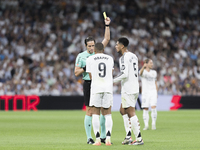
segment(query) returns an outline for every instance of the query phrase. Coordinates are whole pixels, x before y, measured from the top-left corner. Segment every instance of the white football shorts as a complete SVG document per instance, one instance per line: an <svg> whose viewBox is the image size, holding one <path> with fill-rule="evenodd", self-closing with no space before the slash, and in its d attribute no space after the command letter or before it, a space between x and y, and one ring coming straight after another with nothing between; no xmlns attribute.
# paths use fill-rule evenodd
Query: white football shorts
<svg viewBox="0 0 200 150"><path fill-rule="evenodd" d="M93 94L90 95L90 102L89 106L101 107L106 108L110 108L108 107L113 106L113 94L105 92L101 93L97 93Z"/></svg>
<svg viewBox="0 0 200 150"><path fill-rule="evenodd" d="M122 108L135 107L139 93L133 94L121 93L121 97L122 101L121 100L122 106Z"/></svg>
<svg viewBox="0 0 200 150"><path fill-rule="evenodd" d="M152 92L150 93L142 93L142 108L149 108L149 106L157 106L157 92Z"/></svg>

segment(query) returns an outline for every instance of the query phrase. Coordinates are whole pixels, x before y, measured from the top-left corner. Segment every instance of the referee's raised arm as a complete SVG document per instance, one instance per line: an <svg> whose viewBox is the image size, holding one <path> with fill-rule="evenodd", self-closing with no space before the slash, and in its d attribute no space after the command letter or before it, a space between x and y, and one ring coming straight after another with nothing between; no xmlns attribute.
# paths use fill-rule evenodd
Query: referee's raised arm
<svg viewBox="0 0 200 150"><path fill-rule="evenodd" d="M102 44L104 45L104 49L105 48L110 40L110 27L109 26L111 21L109 17L108 17L104 20L105 24L105 31L104 38L102 42Z"/></svg>

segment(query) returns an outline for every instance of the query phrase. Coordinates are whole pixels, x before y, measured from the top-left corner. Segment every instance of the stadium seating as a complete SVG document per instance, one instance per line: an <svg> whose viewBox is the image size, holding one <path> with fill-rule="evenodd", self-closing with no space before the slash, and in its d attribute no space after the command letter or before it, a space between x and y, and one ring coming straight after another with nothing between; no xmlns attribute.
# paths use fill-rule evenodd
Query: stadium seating
<svg viewBox="0 0 200 150"><path fill-rule="evenodd" d="M111 33L111 39L108 46L105 48L105 52L113 57L115 61L115 68L114 75L119 74L118 62L119 56L115 49L115 44L117 39L122 36L127 36L130 42L128 49L136 54L139 59L139 69L143 64L146 57L151 58L154 63L154 68L158 74L157 80L159 88L158 94L179 95L200 95L200 17L199 1L193 0L183 0L174 2L174 0L162 1L151 0L145 1L144 0L138 1L127 0L119 1L111 1L104 0L100 1L84 0L84 2L79 0L58 0L54 1L50 0L36 0L32 1L14 0L1 0L0 11L0 95L9 95L22 94L29 95L33 94L40 95L82 95L82 82L81 77L75 77L74 72L74 65L77 54L85 50L84 39L88 36L93 36L99 42L103 41L104 31L104 25L102 12L105 11L112 21L110 25ZM120 93L120 84L114 85L114 94Z"/></svg>

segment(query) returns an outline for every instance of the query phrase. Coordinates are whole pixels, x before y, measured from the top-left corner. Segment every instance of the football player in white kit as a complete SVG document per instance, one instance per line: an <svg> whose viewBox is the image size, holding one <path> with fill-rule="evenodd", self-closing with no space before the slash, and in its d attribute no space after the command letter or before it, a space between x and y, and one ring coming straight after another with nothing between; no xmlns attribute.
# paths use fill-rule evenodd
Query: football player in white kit
<svg viewBox="0 0 200 150"><path fill-rule="evenodd" d="M138 73L138 59L136 55L128 50L127 47L129 43L128 39L124 37L122 37L118 39L118 40L115 47L117 52L121 54L123 54L122 55L119 60L120 70L121 74L114 78L114 83L121 81L121 98L122 100L121 105L120 112L123 112L128 115L129 120L130 118L131 125L131 129L132 129L136 139L137 140L133 141L129 140L131 137L131 135L127 133L127 135L125 139L122 143L123 144L136 145L143 145L144 143L141 134L140 130L140 126L138 118L135 113L135 104L136 104L139 92ZM127 119L123 121L129 121ZM123 123L126 124L125 122Z"/></svg>
<svg viewBox="0 0 200 150"><path fill-rule="evenodd" d="M149 127L148 123L149 121L149 115L148 110L150 105L151 106L151 110L152 126L152 130L155 130L156 128L157 110L156 111L157 101L157 94L158 88L156 79L157 75L157 72L154 70L152 70L153 66L153 61L150 59L146 59L144 64L140 71L140 73L142 84L142 102L143 114L143 118L145 126L143 129L143 130L147 130Z"/></svg>
<svg viewBox="0 0 200 150"><path fill-rule="evenodd" d="M99 118L100 112L101 109L102 114L105 118L106 134L106 140L105 144L108 145L112 145L111 142L111 135L113 123L111 113L111 106L113 106L113 76L112 71L113 73L114 62L112 57L103 53L104 51L104 47L102 43L96 43L94 49L95 55L89 57L86 61L86 67L87 65L86 72L90 73L89 74L91 79L91 85L90 106L93 107L92 116L92 121L94 133L96 137L96 142L92 145L101 145L100 134L99 130L100 124Z"/></svg>

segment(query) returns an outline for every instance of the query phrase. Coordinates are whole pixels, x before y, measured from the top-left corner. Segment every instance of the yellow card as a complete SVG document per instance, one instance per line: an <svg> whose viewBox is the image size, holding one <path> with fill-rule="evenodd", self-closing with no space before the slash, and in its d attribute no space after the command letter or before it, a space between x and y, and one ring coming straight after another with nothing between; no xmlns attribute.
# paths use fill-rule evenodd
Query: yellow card
<svg viewBox="0 0 200 150"><path fill-rule="evenodd" d="M104 19L108 18L107 17L106 12L103 12Z"/></svg>

